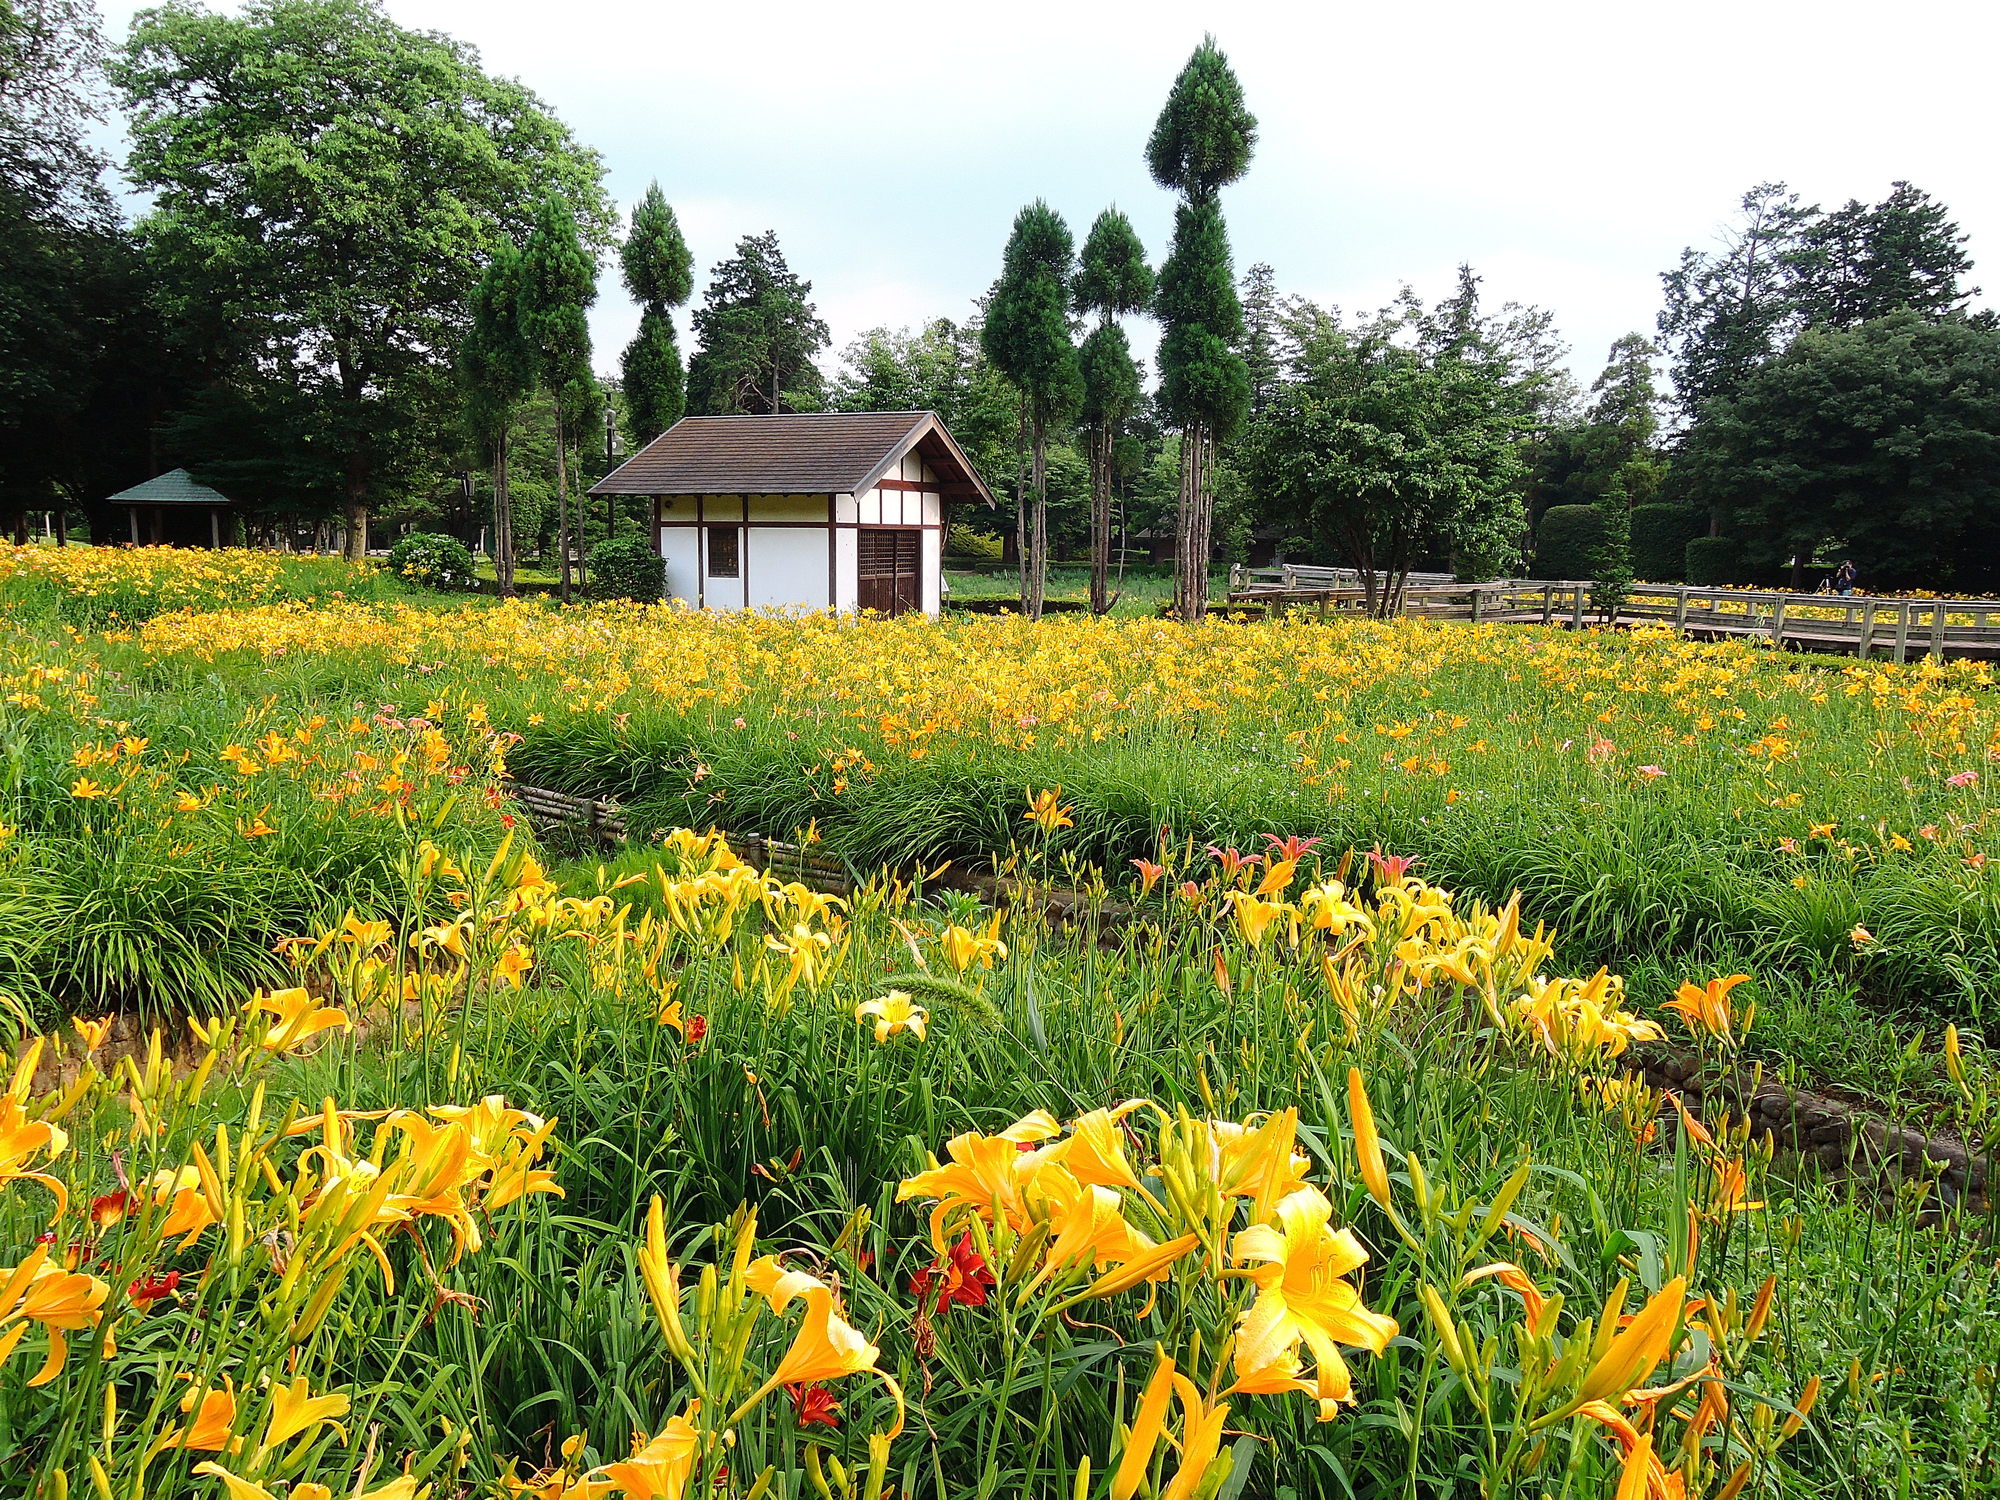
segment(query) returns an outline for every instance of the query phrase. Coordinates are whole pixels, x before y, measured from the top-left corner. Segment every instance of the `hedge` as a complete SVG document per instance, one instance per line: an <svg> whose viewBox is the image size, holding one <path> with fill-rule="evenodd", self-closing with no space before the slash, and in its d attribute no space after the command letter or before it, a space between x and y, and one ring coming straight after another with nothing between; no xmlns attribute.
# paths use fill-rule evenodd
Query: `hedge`
<svg viewBox="0 0 2000 1500"><path fill-rule="evenodd" d="M1593 505L1554 506L1544 512L1537 530L1534 569L1539 578L1552 580L1594 580L1606 540L1606 526L1602 513Z"/></svg>
<svg viewBox="0 0 2000 1500"><path fill-rule="evenodd" d="M663 559L643 536L607 538L593 547L588 556L592 592L595 597L657 602L664 598L665 568Z"/></svg>
<svg viewBox="0 0 2000 1500"><path fill-rule="evenodd" d="M1705 532L1706 515L1692 507L1663 503L1650 503L1634 507L1631 513L1631 555L1635 578L1657 584L1686 582L1687 545Z"/></svg>
<svg viewBox="0 0 2000 1500"><path fill-rule="evenodd" d="M1744 571L1740 544L1735 538L1699 536L1687 542L1684 550L1686 581L1697 586L1732 585L1743 581Z"/></svg>

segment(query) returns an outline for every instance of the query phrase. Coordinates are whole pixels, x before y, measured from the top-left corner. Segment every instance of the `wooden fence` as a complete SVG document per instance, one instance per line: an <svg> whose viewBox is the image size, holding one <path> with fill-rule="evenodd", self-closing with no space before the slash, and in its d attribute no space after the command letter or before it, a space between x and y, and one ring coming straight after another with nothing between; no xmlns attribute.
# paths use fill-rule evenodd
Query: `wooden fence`
<svg viewBox="0 0 2000 1500"><path fill-rule="evenodd" d="M1633 585L1614 619L1593 603L1598 585L1588 580L1504 580L1466 584L1413 573L1404 593L1402 614L1422 618L1567 626L1663 624L1696 639L1757 639L1781 648L1908 661L1914 657L2000 659L2000 600L1967 598L1916 599L1761 591L1687 585ZM1290 568L1233 570L1229 602L1278 609L1315 608L1320 618L1365 610L1365 592L1349 570Z"/></svg>

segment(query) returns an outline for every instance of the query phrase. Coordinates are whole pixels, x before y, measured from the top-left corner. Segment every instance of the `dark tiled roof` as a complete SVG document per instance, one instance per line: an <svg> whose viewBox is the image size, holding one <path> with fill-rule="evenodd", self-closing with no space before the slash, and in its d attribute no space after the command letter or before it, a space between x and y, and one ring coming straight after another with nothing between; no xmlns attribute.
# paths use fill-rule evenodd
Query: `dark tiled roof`
<svg viewBox="0 0 2000 1500"><path fill-rule="evenodd" d="M114 503L179 504L213 506L230 504L229 499L217 491L194 481L185 468L173 470L110 496L109 500Z"/></svg>
<svg viewBox="0 0 2000 1500"><path fill-rule="evenodd" d="M591 489L592 494L661 495L716 494L852 494L866 489L926 437L924 456L946 471L947 480L977 484L976 476L933 412L866 412L684 418Z"/></svg>

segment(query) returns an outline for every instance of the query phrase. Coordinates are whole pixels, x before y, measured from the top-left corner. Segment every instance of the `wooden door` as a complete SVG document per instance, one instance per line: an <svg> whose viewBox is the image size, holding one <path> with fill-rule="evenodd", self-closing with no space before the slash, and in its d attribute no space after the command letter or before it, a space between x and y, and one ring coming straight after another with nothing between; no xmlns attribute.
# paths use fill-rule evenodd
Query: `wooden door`
<svg viewBox="0 0 2000 1500"><path fill-rule="evenodd" d="M921 608L921 531L911 528L872 528L863 528L859 534L858 602L860 607L892 616Z"/></svg>

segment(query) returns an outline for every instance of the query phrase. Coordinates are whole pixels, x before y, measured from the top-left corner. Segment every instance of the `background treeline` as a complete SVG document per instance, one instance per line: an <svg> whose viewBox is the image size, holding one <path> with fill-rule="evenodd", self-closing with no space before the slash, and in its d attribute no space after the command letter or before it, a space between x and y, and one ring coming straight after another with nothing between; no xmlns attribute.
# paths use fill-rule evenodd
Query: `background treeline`
<svg viewBox="0 0 2000 1500"><path fill-rule="evenodd" d="M1144 150L1150 173L1176 201L1172 238L1156 261L1115 207L1081 235L1039 200L1018 214L991 287L964 315L865 333L829 360L830 331L774 233L749 233L712 263L697 303L694 252L657 185L619 222L597 156L519 82L491 77L468 45L393 24L374 0L253 0L229 16L178 3L140 14L122 46L107 47L89 0L0 0L0 512L63 511L80 534L117 539L106 495L179 464L252 508L259 534L362 545L413 525L486 541L506 582L519 555L564 573L615 529L638 536L642 506L579 500L591 479L683 414L931 407L943 415L1001 500L997 511L961 514L958 541L1017 567L1024 604L1038 611L1049 561L1091 560L1091 607L1110 608L1128 560L1180 561L1174 605L1199 615L1213 564L1281 560L1356 566L1386 612L1412 569L1542 577L1815 585L1851 556L1866 588L2000 589L2000 329L1973 302L1965 240L1944 207L1906 183L1875 204L1810 207L1779 184L1753 188L1719 248L1688 250L1666 277L1656 335L1621 337L1586 390L1546 309L1487 304L1471 267L1435 302L1406 289L1390 307L1357 313L1286 293L1269 264L1235 267L1221 192L1251 168L1258 129L1225 55L1206 40L1174 83ZM585 313L613 270L642 313L615 380L596 377ZM143 209L124 218L91 131L116 114L131 141L121 172ZM1152 369L1133 358L1129 324L1149 316L1160 325Z"/></svg>

